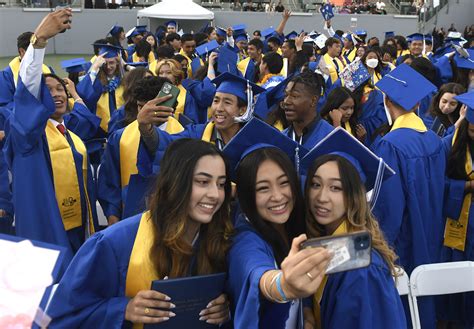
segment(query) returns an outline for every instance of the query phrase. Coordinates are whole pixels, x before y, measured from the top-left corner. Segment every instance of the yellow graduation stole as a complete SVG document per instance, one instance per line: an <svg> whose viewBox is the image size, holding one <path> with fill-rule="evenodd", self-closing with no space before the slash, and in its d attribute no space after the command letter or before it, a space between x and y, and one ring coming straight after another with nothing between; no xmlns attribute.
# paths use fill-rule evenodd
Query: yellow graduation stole
<svg viewBox="0 0 474 329"><path fill-rule="evenodd" d="M16 57L11 61L10 60L9 66L11 70L13 75L14 82L15 88L17 85L20 68L21 61L20 60L20 56ZM51 72L49 68L49 67L44 64L42 66L42 70L43 74L50 74Z"/></svg>
<svg viewBox="0 0 474 329"><path fill-rule="evenodd" d="M321 328L321 312L320 305L324 291L325 286L327 282L327 275L325 275L318 289L314 295L313 296L313 310L316 322L316 326L317 328ZM335 231L331 236L339 235L348 233L347 228L347 224L346 220L344 220Z"/></svg>
<svg viewBox="0 0 474 329"><path fill-rule="evenodd" d="M283 123L279 120L277 121L273 124L273 128L274 127L280 131L283 131L284 130Z"/></svg>
<svg viewBox="0 0 474 329"><path fill-rule="evenodd" d="M94 63L97 57L95 54L92 58L91 56L90 62L93 63Z"/></svg>
<svg viewBox="0 0 474 329"><path fill-rule="evenodd" d="M150 258L149 253L154 241L153 228L153 224L149 212L147 211L142 214L132 250L129 262L126 279L125 295L130 298L135 297L140 290L150 290L151 285L151 281L159 279L153 264ZM133 329L143 328L143 324L133 324Z"/></svg>
<svg viewBox="0 0 474 329"><path fill-rule="evenodd" d="M338 73L336 69L335 65L333 61L334 60L337 62L339 71L341 71L344 67L343 63L337 58L333 58L326 53L323 57L325 63L328 68L330 76L332 83L335 83L338 78Z"/></svg>
<svg viewBox="0 0 474 329"><path fill-rule="evenodd" d="M66 231L78 227L82 226L82 219L81 198L78 178L76 172L76 167L72 150L67 140L49 119L45 129L51 161L55 194L60 214ZM87 151L85 146L80 138L70 131L68 133L72 140L75 148L82 156L83 160L82 167L84 188L89 221L89 232L94 234L94 227L92 223L92 214L87 189L87 176L88 172Z"/></svg>
<svg viewBox="0 0 474 329"><path fill-rule="evenodd" d="M425 132L428 130L427 129L423 122L415 113L411 112L404 114L396 119L390 131L393 131L400 128L406 128L415 130L419 132Z"/></svg>
<svg viewBox="0 0 474 329"><path fill-rule="evenodd" d="M154 62L156 60L153 51L150 51L147 62L150 63ZM141 62L141 61L138 56L136 52L132 54L132 62L134 63Z"/></svg>
<svg viewBox="0 0 474 329"><path fill-rule="evenodd" d="M120 157L120 163L121 185L123 188L129 184L130 177L133 175L138 174L137 161L137 157L140 139L140 133L138 127L138 122L135 120L126 127L125 128L120 139L119 145ZM170 134L175 134L185 130L178 121L172 117L168 117L168 122L167 120L165 131Z"/></svg>
<svg viewBox="0 0 474 329"><path fill-rule="evenodd" d="M188 78L192 78L192 64L191 66L192 59L186 55L182 48L179 53L179 54L183 56L187 59L188 63L187 70L187 76ZM203 65L202 60L199 61L201 61L201 65Z"/></svg>
<svg viewBox="0 0 474 329"><path fill-rule="evenodd" d="M177 104L176 108L174 112L174 117L177 119L179 119L179 114L182 113L184 114L186 98L187 90L180 84L178 87L180 91L180 92L177 98Z"/></svg>
<svg viewBox="0 0 474 329"><path fill-rule="evenodd" d="M352 131L352 129L349 123L350 122L345 122L344 125L345 130L350 133L350 134L355 136Z"/></svg>
<svg viewBox="0 0 474 329"><path fill-rule="evenodd" d="M288 58L283 58L283 65L282 69L279 74L280 75L285 77L286 79L288 72L288 64L289 66Z"/></svg>
<svg viewBox="0 0 474 329"><path fill-rule="evenodd" d="M108 132L108 125L110 118L110 114L109 93L104 91L100 97L97 103L96 115L101 118L100 126L104 132ZM120 108L124 103L123 96L123 87L121 84L115 91L116 109Z"/></svg>
<svg viewBox="0 0 474 329"><path fill-rule="evenodd" d="M444 246L456 249L461 251L465 251L465 247L467 232L469 217L469 213L471 202L472 193L467 193L464 198L459 218L457 220L449 218L447 219L445 227L444 240ZM468 174L469 180L474 180L474 174L472 171L472 163L470 151L468 145L467 147L466 154L465 169ZM455 142L458 132L457 128L453 137L452 144L453 146Z"/></svg>
<svg viewBox="0 0 474 329"><path fill-rule="evenodd" d="M247 68L251 59L249 56L238 63L237 66L238 70L242 73L243 76L245 76Z"/></svg>
<svg viewBox="0 0 474 329"><path fill-rule="evenodd" d="M158 60L153 60L155 61L149 62L149 69L152 73L153 75L157 76L157 72L156 71Z"/></svg>
<svg viewBox="0 0 474 329"><path fill-rule="evenodd" d="M411 53L410 52L407 48L406 50L397 50L397 57L403 56Z"/></svg>
<svg viewBox="0 0 474 329"><path fill-rule="evenodd" d="M205 129L201 138L201 140L214 144L211 140L213 131L215 126L215 123L212 121L206 125Z"/></svg>
<svg viewBox="0 0 474 329"><path fill-rule="evenodd" d="M355 60L357 50L356 47L355 47L350 50L346 50L343 52L343 56L344 56L351 62Z"/></svg>

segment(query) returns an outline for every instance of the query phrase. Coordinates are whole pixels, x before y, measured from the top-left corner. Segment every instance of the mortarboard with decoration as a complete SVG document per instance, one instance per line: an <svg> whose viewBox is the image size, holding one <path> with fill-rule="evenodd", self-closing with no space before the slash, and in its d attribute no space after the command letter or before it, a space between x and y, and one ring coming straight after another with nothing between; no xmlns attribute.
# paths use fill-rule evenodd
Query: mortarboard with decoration
<svg viewBox="0 0 474 329"><path fill-rule="evenodd" d="M65 60L61 61L61 66L66 72L71 73L77 73L81 72L88 71L91 65L90 61L87 61L83 58L77 58L73 59Z"/></svg>
<svg viewBox="0 0 474 329"><path fill-rule="evenodd" d="M327 3L322 6L321 6L320 10L323 17L325 21L327 21L334 17L333 9L331 5L332 4Z"/></svg>
<svg viewBox="0 0 474 329"><path fill-rule="evenodd" d="M473 91L466 93L455 96L454 99L467 106L466 115L466 119L470 124L474 124L474 91Z"/></svg>
<svg viewBox="0 0 474 329"><path fill-rule="evenodd" d="M371 76L367 69L364 65L361 60L355 60L346 66L343 70L339 75L345 87L352 91L356 89L370 78Z"/></svg>
<svg viewBox="0 0 474 329"><path fill-rule="evenodd" d="M406 64L402 64L384 76L381 80L376 83L376 87L382 91L389 99L397 104L406 111L410 111L427 95L437 90L436 87L419 73Z"/></svg>

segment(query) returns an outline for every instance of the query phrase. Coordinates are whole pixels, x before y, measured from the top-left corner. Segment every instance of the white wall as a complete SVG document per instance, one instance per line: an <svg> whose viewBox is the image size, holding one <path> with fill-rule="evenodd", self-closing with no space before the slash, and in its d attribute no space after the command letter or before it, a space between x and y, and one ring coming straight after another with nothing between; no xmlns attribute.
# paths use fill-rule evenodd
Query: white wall
<svg viewBox="0 0 474 329"><path fill-rule="evenodd" d="M436 17L434 17L426 23L424 31L427 33L433 30L434 27L444 27L447 29L453 22L459 32L463 32L466 25L474 24L474 0L449 0L448 5L440 10Z"/></svg>

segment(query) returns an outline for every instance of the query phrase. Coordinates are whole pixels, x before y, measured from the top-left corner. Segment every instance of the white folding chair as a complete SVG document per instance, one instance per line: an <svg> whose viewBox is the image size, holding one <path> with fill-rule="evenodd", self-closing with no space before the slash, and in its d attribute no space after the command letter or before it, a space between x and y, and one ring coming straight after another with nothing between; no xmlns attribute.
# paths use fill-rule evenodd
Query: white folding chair
<svg viewBox="0 0 474 329"><path fill-rule="evenodd" d="M399 275L396 279L396 287L400 296L407 296L409 304L410 316L412 324L414 323L413 311L412 298L411 300L410 289L410 282L408 274L406 273L402 267L396 266L396 269Z"/></svg>
<svg viewBox="0 0 474 329"><path fill-rule="evenodd" d="M430 264L418 266L413 271L410 277L410 294L412 299L413 309L413 329L421 329L419 313L417 302L417 297L451 294L457 293L474 291L474 262L465 261L463 262L454 262ZM456 280L451 279L456 277Z"/></svg>

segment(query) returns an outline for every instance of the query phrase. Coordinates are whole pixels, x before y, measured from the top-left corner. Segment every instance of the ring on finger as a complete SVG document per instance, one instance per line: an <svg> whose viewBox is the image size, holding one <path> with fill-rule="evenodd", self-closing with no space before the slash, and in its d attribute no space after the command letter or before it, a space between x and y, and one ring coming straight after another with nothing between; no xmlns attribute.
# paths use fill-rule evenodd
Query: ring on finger
<svg viewBox="0 0 474 329"><path fill-rule="evenodd" d="M150 312L150 310L147 306L144 310L144 313L148 315Z"/></svg>
<svg viewBox="0 0 474 329"><path fill-rule="evenodd" d="M312 275L308 272L306 272L306 274L310 280L313 280L314 279Z"/></svg>
<svg viewBox="0 0 474 329"><path fill-rule="evenodd" d="M158 112L156 111L154 111L154 115L157 116L158 116Z"/></svg>

